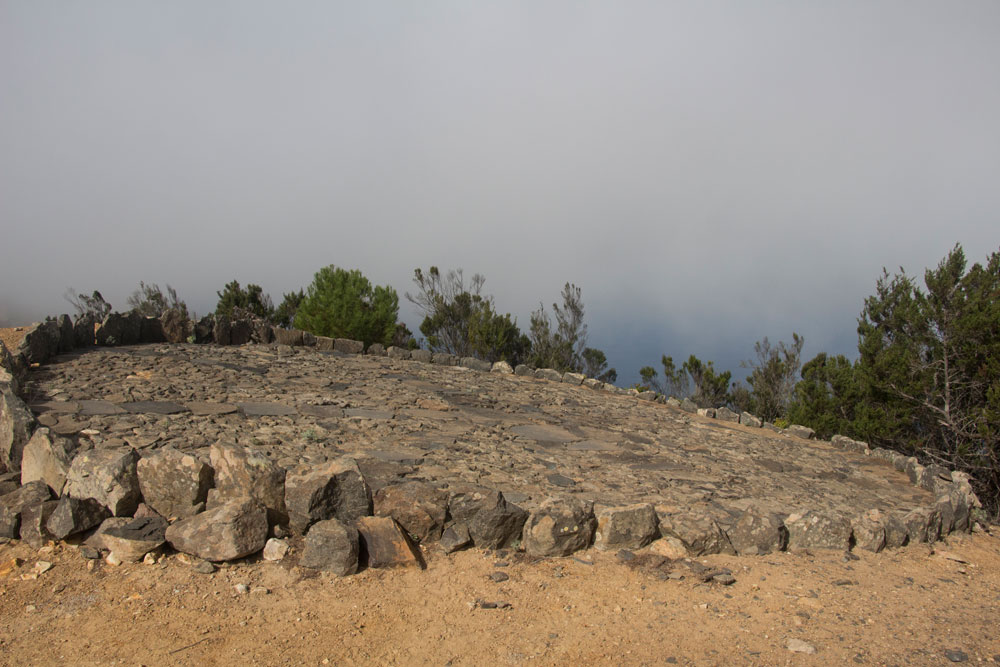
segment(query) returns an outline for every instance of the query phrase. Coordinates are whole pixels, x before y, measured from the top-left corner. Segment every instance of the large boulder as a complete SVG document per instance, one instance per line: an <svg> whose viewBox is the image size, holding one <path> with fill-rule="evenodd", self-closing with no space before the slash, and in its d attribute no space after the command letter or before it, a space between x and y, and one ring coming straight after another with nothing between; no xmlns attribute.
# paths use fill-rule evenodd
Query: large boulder
<svg viewBox="0 0 1000 667"><path fill-rule="evenodd" d="M46 524L47 531L56 539L61 540L67 537L90 529L101 524L104 520L110 516L110 512L104 504L92 498L77 499L63 494Z"/></svg>
<svg viewBox="0 0 1000 667"><path fill-rule="evenodd" d="M852 532L851 523L846 518L828 513L809 510L805 512L792 514L784 522L788 532L788 550L805 549L835 549L846 551L850 549Z"/></svg>
<svg viewBox="0 0 1000 667"><path fill-rule="evenodd" d="M303 331L296 329L287 329L279 327L273 327L272 334L275 342L280 345L295 346L303 346Z"/></svg>
<svg viewBox="0 0 1000 667"><path fill-rule="evenodd" d="M792 424L785 428L786 433L792 436L808 440L815 438L815 431L808 427L796 424Z"/></svg>
<svg viewBox="0 0 1000 667"><path fill-rule="evenodd" d="M163 335L166 341L170 343L186 343L191 332L191 323L186 313L179 309L172 308L163 312L160 317L160 321Z"/></svg>
<svg viewBox="0 0 1000 667"><path fill-rule="evenodd" d="M739 423L740 419L740 414L733 411L725 407L720 407L716 409L715 418L719 420L736 423Z"/></svg>
<svg viewBox="0 0 1000 667"><path fill-rule="evenodd" d="M201 318L194 326L194 336L196 344L205 344L215 342L215 328L216 322L214 314L210 314Z"/></svg>
<svg viewBox="0 0 1000 667"><path fill-rule="evenodd" d="M424 568L425 564L420 552L397 522L390 517L361 517L356 524L367 560L368 567L375 568L414 567Z"/></svg>
<svg viewBox="0 0 1000 667"><path fill-rule="evenodd" d="M58 505L58 500L46 500L26 506L21 512L20 533L20 539L34 548L38 549L45 545L48 541L54 538L47 528L47 522Z"/></svg>
<svg viewBox="0 0 1000 667"><path fill-rule="evenodd" d="M15 395L19 393L23 370L16 361L4 344L0 340L0 387L6 387L13 391Z"/></svg>
<svg viewBox="0 0 1000 667"><path fill-rule="evenodd" d="M266 543L268 532L268 512L264 506L252 499L243 499L229 502L174 523L166 529L165 538L175 549L211 561L222 561L238 559L260 551Z"/></svg>
<svg viewBox="0 0 1000 667"><path fill-rule="evenodd" d="M226 315L218 315L214 318L213 327L213 333L212 338L217 345L231 345L231 323L230 318Z"/></svg>
<svg viewBox="0 0 1000 667"><path fill-rule="evenodd" d="M58 353L63 354L72 351L75 346L74 326L69 314L62 314L56 319L59 331Z"/></svg>
<svg viewBox="0 0 1000 667"><path fill-rule="evenodd" d="M762 420L749 412L743 411L739 417L739 423L746 426L754 428L760 428L762 425Z"/></svg>
<svg viewBox="0 0 1000 667"><path fill-rule="evenodd" d="M78 499L95 499L109 509L113 516L131 516L135 511L140 501L141 495L136 469L139 457L135 450L128 447L90 450L79 454L75 457L67 474L63 494Z"/></svg>
<svg viewBox="0 0 1000 667"><path fill-rule="evenodd" d="M28 364L43 364L58 353L61 340L61 331L58 323L52 319L33 325L23 336L18 348L18 352L23 355Z"/></svg>
<svg viewBox="0 0 1000 667"><path fill-rule="evenodd" d="M907 512L902 518L907 534L907 542L911 544L928 542L933 543L939 539L941 526L941 516L936 507L918 507Z"/></svg>
<svg viewBox="0 0 1000 667"><path fill-rule="evenodd" d="M115 522L104 529L103 523L100 532L100 540L103 547L109 551L122 562L138 562L148 553L164 544L165 540L165 532L168 525L166 520L158 516L148 516L131 519L109 519L104 523Z"/></svg>
<svg viewBox="0 0 1000 667"><path fill-rule="evenodd" d="M516 505L508 502L500 491L469 491L453 495L449 501L450 512L455 522L465 522L475 545L484 549L497 549L509 547L520 540L523 527L528 517L528 513Z"/></svg>
<svg viewBox="0 0 1000 667"><path fill-rule="evenodd" d="M313 524L306 535L300 565L307 568L328 571L338 576L347 576L357 572L359 564L359 533L357 529L336 519L326 519Z"/></svg>
<svg viewBox="0 0 1000 667"><path fill-rule="evenodd" d="M35 424L34 415L8 385L0 385L0 466L9 471L20 471L23 450L30 438Z"/></svg>
<svg viewBox="0 0 1000 667"><path fill-rule="evenodd" d="M653 505L647 503L621 507L605 508L598 512L594 545L598 550L636 549L647 545L659 536L659 520Z"/></svg>
<svg viewBox="0 0 1000 667"><path fill-rule="evenodd" d="M312 523L335 518L343 522L350 522L372 513L372 492L354 459L344 458L326 463L318 469L310 466L289 471L284 482L284 502L292 529L303 534Z"/></svg>
<svg viewBox="0 0 1000 667"><path fill-rule="evenodd" d="M51 499L51 493L46 483L35 481L23 486L13 492L0 496L0 537L15 538L19 536L22 512L28 507Z"/></svg>
<svg viewBox="0 0 1000 667"><path fill-rule="evenodd" d="M134 345L140 342L142 331L142 316L136 311L131 311L127 314L117 313L109 313L99 327L96 333L96 344L103 346Z"/></svg>
<svg viewBox="0 0 1000 667"><path fill-rule="evenodd" d="M168 447L143 456L137 463L137 477L141 493L145 503L162 516L168 518L185 518L196 514L204 509L208 491L213 481L213 469L193 456Z"/></svg>
<svg viewBox="0 0 1000 667"><path fill-rule="evenodd" d="M70 469L75 447L71 440L52 434L48 428L43 427L37 429L25 446L22 454L21 471L21 484L36 481L44 481L56 496L61 495Z"/></svg>
<svg viewBox="0 0 1000 667"><path fill-rule="evenodd" d="M336 338L334 342L334 350L347 354L363 354L365 347L364 342L355 340L343 338Z"/></svg>
<svg viewBox="0 0 1000 667"><path fill-rule="evenodd" d="M158 317L147 316L140 319L140 343L145 344L158 343L167 342L163 328L162 323Z"/></svg>
<svg viewBox="0 0 1000 667"><path fill-rule="evenodd" d="M784 550L787 544L788 534L783 522L776 514L747 509L727 531L730 543L738 555L761 555Z"/></svg>
<svg viewBox="0 0 1000 667"><path fill-rule="evenodd" d="M684 512L665 516L661 518L660 527L661 534L675 538L681 543L689 555L696 556L719 553L730 554L736 553L726 533L714 518L706 514L694 512Z"/></svg>
<svg viewBox="0 0 1000 667"><path fill-rule="evenodd" d="M592 504L575 499L563 499L551 498L544 501L529 517L524 526L523 533L523 546L527 554L534 556L566 556L572 553L589 547L596 525Z"/></svg>
<svg viewBox="0 0 1000 667"><path fill-rule="evenodd" d="M879 509L873 509L863 513L851 520L854 546L867 551L879 552L886 547L886 523L885 516Z"/></svg>
<svg viewBox="0 0 1000 667"><path fill-rule="evenodd" d="M95 330L98 322L96 317L92 314L88 313L77 317L73 324L74 347L81 348L92 347L95 343Z"/></svg>
<svg viewBox="0 0 1000 667"><path fill-rule="evenodd" d="M411 350L410 359L413 361L421 363L432 363L432 354L431 350L415 349Z"/></svg>
<svg viewBox="0 0 1000 667"><path fill-rule="evenodd" d="M268 510L269 521L273 524L284 524L287 520L287 513L285 503L285 469L273 462L262 453L256 450L229 443L216 443L211 446L209 454L211 465L215 472L215 488L209 492L207 504L209 508L240 499L250 498L256 500Z"/></svg>
<svg viewBox="0 0 1000 667"><path fill-rule="evenodd" d="M379 516L391 516L404 528L413 539L420 543L440 539L447 519L449 499L447 493L422 482L413 481L383 487L374 496L374 513Z"/></svg>

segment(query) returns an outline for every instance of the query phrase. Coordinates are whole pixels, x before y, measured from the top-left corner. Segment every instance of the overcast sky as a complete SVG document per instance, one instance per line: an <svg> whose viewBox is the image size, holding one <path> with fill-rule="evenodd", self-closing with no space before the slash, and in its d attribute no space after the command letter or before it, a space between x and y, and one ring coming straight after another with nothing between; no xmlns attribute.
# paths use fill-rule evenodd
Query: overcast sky
<svg viewBox="0 0 1000 667"><path fill-rule="evenodd" d="M734 371L761 337L789 340L794 330L806 337L805 355L856 352L856 319L883 266L919 275L958 242L979 262L1000 247L1000 7L996 0L885 1L495 2L137 2L0 1L0 325L21 324L71 310L63 292L99 290L119 310L140 281L172 285L199 315L215 309L216 293L228 280L261 284L276 303L327 264L359 269L376 284L391 284L401 295L401 316L415 332L420 320L404 298L415 267L462 268L484 274L497 306L526 328L531 309L555 301L567 280L581 287L593 346L604 349L625 383L664 352L681 359L692 353Z"/></svg>

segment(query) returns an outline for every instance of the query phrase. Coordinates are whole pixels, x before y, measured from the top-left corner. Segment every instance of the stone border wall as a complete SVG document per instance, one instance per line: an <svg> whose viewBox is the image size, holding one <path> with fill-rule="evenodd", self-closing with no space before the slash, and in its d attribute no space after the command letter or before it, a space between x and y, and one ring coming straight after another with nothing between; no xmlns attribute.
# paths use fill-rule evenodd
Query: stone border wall
<svg viewBox="0 0 1000 667"><path fill-rule="evenodd" d="M659 516L651 504L598 508L577 499L549 498L530 514L490 489L472 488L448 493L421 482L405 482L372 491L355 461L346 458L308 469L286 470L251 449L229 444L212 445L208 463L168 447L142 456L130 447L92 450L75 455L74 443L39 426L19 394L28 368L80 347L188 341L221 344L271 343L351 354L363 354L535 378L658 402L701 416L774 431L807 440L815 436L810 428L794 425L782 430L748 413L737 414L725 408L699 409L694 403L624 388L572 373L415 350L315 336L303 331L279 329L243 312L233 319L206 317L194 325L193 337L177 312L149 319L134 313L109 315L100 325L85 317L74 322L66 315L30 327L14 355L0 347L0 539L19 538L33 545L90 534L83 548L119 561L137 561L165 544L208 561L233 560L261 552L266 560L280 559L288 549L288 535L305 535L300 565L347 575L367 566L424 565L417 543L438 543L446 553L473 546L489 549L517 547L534 556L564 556L592 545L599 549L637 549L659 540L659 551L675 557L713 553L755 554L811 548L880 550L918 542L932 542L952 532L973 529L972 508L980 507L967 474L949 470L841 436L832 437L831 445L883 461L908 475L912 483L935 494L936 504L903 512L871 510L850 518L806 509L786 516L748 511L727 524L700 512Z"/></svg>

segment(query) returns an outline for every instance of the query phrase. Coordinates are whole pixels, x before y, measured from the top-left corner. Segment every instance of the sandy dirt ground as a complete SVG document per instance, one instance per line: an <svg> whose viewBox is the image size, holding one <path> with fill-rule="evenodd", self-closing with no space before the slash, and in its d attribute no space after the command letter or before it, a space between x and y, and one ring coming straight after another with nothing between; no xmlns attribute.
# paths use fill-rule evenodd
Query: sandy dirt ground
<svg viewBox="0 0 1000 667"><path fill-rule="evenodd" d="M941 665L956 661L1000 663L1000 539L986 534L955 536L933 546L919 545L881 554L858 553L858 560L837 552L781 553L760 557L710 556L698 561L712 568L729 568L737 580L732 585L704 584L678 561L653 568L643 555L628 565L616 554L589 550L572 557L529 562L517 553L470 551L450 555L429 551L427 570L367 570L342 579L297 567L295 549L277 564L254 559L222 565L214 574L198 574L184 555L166 555L154 564L113 565L84 559L76 546L61 544L35 550L19 541L0 546L0 664L160 665L297 664L482 665L486 664L751 665L802 664Z"/></svg>

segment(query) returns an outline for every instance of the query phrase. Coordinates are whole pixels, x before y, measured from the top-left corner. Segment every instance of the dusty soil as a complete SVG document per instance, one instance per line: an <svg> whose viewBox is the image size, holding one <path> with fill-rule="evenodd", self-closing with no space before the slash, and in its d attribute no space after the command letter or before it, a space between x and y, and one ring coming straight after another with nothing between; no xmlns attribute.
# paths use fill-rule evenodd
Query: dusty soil
<svg viewBox="0 0 1000 667"><path fill-rule="evenodd" d="M213 574L198 574L180 554L163 557L158 564L109 565L84 559L72 545L56 545L37 552L20 542L0 546L0 565L22 558L21 565L0 576L0 664L220 665L225 664L638 664L806 664L939 665L964 656L969 663L1000 662L1000 542L982 533L950 537L948 541L874 554L860 552L856 561L836 552L778 553L763 557L709 556L697 562L731 569L737 581L730 586L703 583L678 561L660 566L625 564L614 554L590 550L569 558L527 562L522 555L471 551L446 556L430 551L427 570L369 570L344 579L295 567L295 551L278 564L251 560L224 565ZM814 647L815 654L792 653L787 646L796 638ZM51 563L53 568L31 579L39 560ZM499 583L490 578L498 571L510 578Z"/></svg>
<svg viewBox="0 0 1000 667"><path fill-rule="evenodd" d="M0 328L0 339L8 350L12 352L16 350L28 328L28 326L18 327Z"/></svg>

